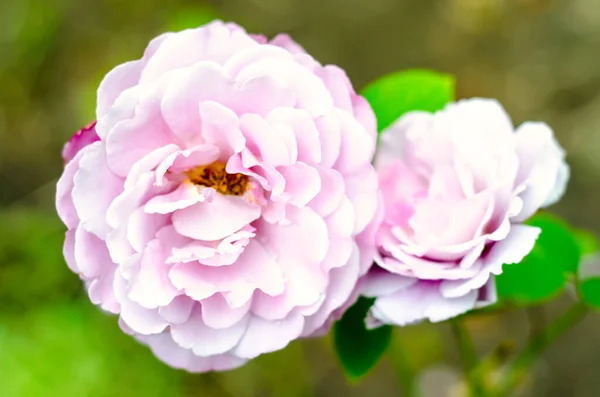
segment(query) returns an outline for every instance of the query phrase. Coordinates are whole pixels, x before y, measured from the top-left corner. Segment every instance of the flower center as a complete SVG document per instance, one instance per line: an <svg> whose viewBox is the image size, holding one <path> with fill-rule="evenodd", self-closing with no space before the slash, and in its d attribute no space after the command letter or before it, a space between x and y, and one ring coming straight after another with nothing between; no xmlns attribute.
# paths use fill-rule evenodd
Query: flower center
<svg viewBox="0 0 600 397"><path fill-rule="evenodd" d="M208 165L196 167L185 172L190 181L195 184L213 188L218 192L224 195L229 195L240 196L244 194L248 188L249 182L248 176L240 173L232 174L227 173L225 169L226 165L221 162L217 161Z"/></svg>

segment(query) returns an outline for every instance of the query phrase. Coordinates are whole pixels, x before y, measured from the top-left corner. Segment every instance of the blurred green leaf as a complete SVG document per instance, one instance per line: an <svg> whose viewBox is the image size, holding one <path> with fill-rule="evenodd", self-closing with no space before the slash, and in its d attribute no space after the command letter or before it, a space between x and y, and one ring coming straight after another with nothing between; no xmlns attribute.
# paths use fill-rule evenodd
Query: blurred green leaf
<svg viewBox="0 0 600 397"><path fill-rule="evenodd" d="M365 319L368 312L373 303L374 299L360 298L343 316L334 326L334 343L337 354L344 369L351 380L355 380L366 374L377 362L381 356L387 349L391 341L392 328L389 326L384 326L371 330L366 329L365 324Z"/></svg>
<svg viewBox="0 0 600 397"><path fill-rule="evenodd" d="M433 324L426 322L421 324L405 327L395 327L391 346L392 358L393 361L397 355L402 354L410 365L410 366L418 371L422 370L435 363L442 361L444 354L444 341L440 332L440 328Z"/></svg>
<svg viewBox="0 0 600 397"><path fill-rule="evenodd" d="M419 396L418 375L422 373L429 367L442 361L445 356L445 347L444 340L440 332L440 327L435 324L425 322L416 325L404 327L394 327L390 349L389 358L397 378L400 389L405 396Z"/></svg>
<svg viewBox="0 0 600 397"><path fill-rule="evenodd" d="M14 209L0 212L0 307L7 309L20 309L41 303L71 297L82 290L81 280L69 270L62 255L62 247L66 229L55 214L47 213L32 209Z"/></svg>
<svg viewBox="0 0 600 397"><path fill-rule="evenodd" d="M219 14L211 7L207 5L199 5L194 7L180 8L175 10L167 16L165 27L165 31L170 31L177 32L185 29L196 28L206 24L216 19L220 19Z"/></svg>
<svg viewBox="0 0 600 397"><path fill-rule="evenodd" d="M423 111L434 112L439 110L454 99L455 93L455 82L452 76L432 71L415 69L397 72L382 77L367 85L361 93L371 105L375 113L378 124L378 131L380 132L389 126L401 116L410 111Z"/></svg>
<svg viewBox="0 0 600 397"><path fill-rule="evenodd" d="M48 396L75 397L119 397L142 396L149 397L182 396L181 380L182 372L171 369L156 359L149 350L121 331L118 326L116 317L106 315L88 302L74 302L42 306L23 315L12 315L0 314L0 368L1 380L0 395L14 397L44 397Z"/></svg>
<svg viewBox="0 0 600 397"><path fill-rule="evenodd" d="M529 220L527 224L541 228L542 231L532 251L518 264L505 265L502 274L496 277L497 289L499 298L522 304L531 304L546 300L556 295L562 291L570 278L575 276L581 257L581 251L573 234L568 225L556 217L546 214L538 214Z"/></svg>
<svg viewBox="0 0 600 397"><path fill-rule="evenodd" d="M260 384L264 395L294 397L303 397L311 395L310 375L315 366L305 360L302 341L294 341L283 349L268 354L264 354L250 361L241 368L231 371L222 372L214 375L215 382L219 384L224 392L222 395L241 397L256 397L256 389L248 388L248 384Z"/></svg>
<svg viewBox="0 0 600 397"><path fill-rule="evenodd" d="M590 306L596 309L600 309L600 277L593 277L580 281L579 286L579 293L581 300L588 304Z"/></svg>
<svg viewBox="0 0 600 397"><path fill-rule="evenodd" d="M597 255L600 250L600 244L598 239L595 234L587 230L578 229L574 231L575 238L579 246L583 256L578 273L578 292L580 300L584 302L593 308L600 309L600 257Z"/></svg>
<svg viewBox="0 0 600 397"><path fill-rule="evenodd" d="M582 229L574 229L573 232L574 237L580 249L582 257L583 256L594 254L600 252L600 243L596 235L590 231Z"/></svg>

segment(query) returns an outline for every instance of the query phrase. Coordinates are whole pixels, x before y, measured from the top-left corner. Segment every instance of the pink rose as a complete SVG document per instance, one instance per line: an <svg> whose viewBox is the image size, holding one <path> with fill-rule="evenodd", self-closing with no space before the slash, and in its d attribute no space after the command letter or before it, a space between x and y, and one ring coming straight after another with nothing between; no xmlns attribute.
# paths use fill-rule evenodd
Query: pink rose
<svg viewBox="0 0 600 397"><path fill-rule="evenodd" d="M141 59L120 65L107 75L98 89L96 132L101 139L81 149L67 165L58 184L57 209L68 229L64 249L69 267L85 281L91 300L109 312L119 314L122 328L150 347L161 360L175 367L197 372L232 369L261 354L281 349L294 339L321 333L353 296L357 280L368 270L375 252L375 215L378 205L377 175L371 163L376 137L374 116L367 102L354 91L344 71L335 66L322 66L287 36L277 36L269 45L265 37L248 35L240 26L217 21L201 28L166 34L152 40Z"/></svg>
<svg viewBox="0 0 600 397"><path fill-rule="evenodd" d="M413 112L405 115L383 132L375 163L384 200L385 216L377 235L379 258L367 277L363 293L376 299L368 320L372 327L382 323L403 325L427 319L435 323L496 301L494 276L502 272L502 265L518 263L533 247L540 230L522 223L539 209L557 201L564 192L569 175L564 152L556 141L550 128L542 123L527 122L515 130L501 105L494 100L472 99L457 102L436 113Z"/></svg>

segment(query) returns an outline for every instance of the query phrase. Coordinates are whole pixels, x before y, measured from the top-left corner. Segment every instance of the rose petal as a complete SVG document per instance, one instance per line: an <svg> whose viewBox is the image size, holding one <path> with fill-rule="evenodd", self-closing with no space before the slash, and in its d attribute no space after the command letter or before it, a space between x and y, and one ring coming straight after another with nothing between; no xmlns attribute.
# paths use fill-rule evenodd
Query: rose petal
<svg viewBox="0 0 600 397"><path fill-rule="evenodd" d="M513 218L513 222L522 222L535 213L538 209L555 203L564 193L569 176L569 168L565 161L565 153L553 136L553 132L546 124L529 122L520 126L516 132L517 151L520 163L519 172L515 185L524 184L526 189L520 196L523 201L523 207L520 213Z"/></svg>
<svg viewBox="0 0 600 397"><path fill-rule="evenodd" d="M114 282L114 288L115 294L121 306L120 318L135 332L144 335L148 335L157 334L163 331L169 325L159 314L157 310L147 309L132 301L127 296L127 283L122 277L116 276Z"/></svg>
<svg viewBox="0 0 600 397"><path fill-rule="evenodd" d="M121 121L114 126L106 138L106 156L110 169L117 175L126 177L135 163L156 149L175 143L171 134L161 115L155 87L149 87L139 91L138 105L132 118Z"/></svg>
<svg viewBox="0 0 600 397"><path fill-rule="evenodd" d="M247 360L228 354L217 355L208 357L201 357L196 355L189 349L184 349L174 342L169 332L164 332L156 335L144 336L142 340L149 345L155 355L160 359L172 367L184 369L193 372L222 371L230 370L238 367L244 364Z"/></svg>
<svg viewBox="0 0 600 397"><path fill-rule="evenodd" d="M147 214L169 214L182 209L187 208L199 202L204 202L206 198L199 190L198 187L189 182L184 182L179 185L178 188L171 192L164 195L155 196L146 203L143 209Z"/></svg>
<svg viewBox="0 0 600 397"><path fill-rule="evenodd" d="M433 322L440 322L464 313L474 308L477 297L477 291L471 291L467 294L456 298L444 298L440 292L439 283L422 281L391 294L378 297L370 310L374 318L386 324L391 324L402 326L419 322L427 319Z"/></svg>
<svg viewBox="0 0 600 397"><path fill-rule="evenodd" d="M231 327L235 324L240 322L246 315L250 307L250 301L239 307L233 308L229 306L222 294L218 293L202 301L202 309L201 313L203 322L209 327L216 329L227 328Z"/></svg>
<svg viewBox="0 0 600 397"><path fill-rule="evenodd" d="M244 335L233 352L236 355L243 358L253 358L261 354L270 352L282 349L301 334L304 323L304 317L298 314L291 314L287 319L275 321L268 321L255 317L251 317Z"/></svg>
<svg viewBox="0 0 600 397"><path fill-rule="evenodd" d="M289 203L298 207L304 207L321 191L321 179L318 170L301 162L297 162L297 163L282 170L282 175L286 180L284 193L290 196Z"/></svg>
<svg viewBox="0 0 600 397"><path fill-rule="evenodd" d="M171 328L171 334L174 341L180 346L186 349L191 349L196 355L204 357L225 353L234 348L238 343L246 331L249 319L247 316L230 327L226 328L215 329L208 326L203 322L200 305L193 310L189 320L182 324L173 325Z"/></svg>
<svg viewBox="0 0 600 397"><path fill-rule="evenodd" d="M158 308L159 315L171 324L183 324L189 319L192 312L193 307L195 303L192 299L184 295L181 295L174 298L168 305L164 306Z"/></svg>
<svg viewBox="0 0 600 397"><path fill-rule="evenodd" d="M122 191L123 181L112 173L107 165L103 142L97 142L85 148L82 152L83 154L79 162L79 169L74 176L74 185L72 195L75 208L81 223L85 229L95 234L100 238L105 238L110 230L106 220L106 213L114 198ZM102 189L97 189L98 186L102 186Z"/></svg>
<svg viewBox="0 0 600 397"><path fill-rule="evenodd" d="M176 230L183 235L191 238L200 240L213 241L224 238L239 230L243 227L249 224L260 216L261 210L259 205L248 202L243 197L237 196L228 196L216 194L211 202L198 203L192 206L174 212L172 220Z"/></svg>
<svg viewBox="0 0 600 397"><path fill-rule="evenodd" d="M452 298L465 295L470 291L480 288L486 283L493 273L497 275L502 272L502 265L519 263L533 248L536 240L541 230L540 228L524 225L513 225L509 234L504 240L495 243L485 258L481 259L484 262L481 271L475 276L469 279L463 280L447 280L442 282L440 286L440 291L445 297Z"/></svg>
<svg viewBox="0 0 600 397"><path fill-rule="evenodd" d="M77 227L79 220L73 201L72 194L74 186L74 177L80 167L79 163L83 155L83 151L80 151L73 160L67 164L57 184L56 202L56 206L59 217L67 227L69 229L73 229Z"/></svg>
<svg viewBox="0 0 600 397"><path fill-rule="evenodd" d="M251 293L257 288L270 295L277 295L282 293L284 289L284 279L281 269L271 256L258 241L252 240L238 259L234 266L223 266L219 267L198 265L198 263L178 263L173 266L170 272L170 278L174 286L180 290L184 290L187 295L198 301L205 299L218 292L234 292L239 291L245 295L247 292ZM226 295L226 298L232 307L238 305L232 305Z"/></svg>
<svg viewBox="0 0 600 397"><path fill-rule="evenodd" d="M145 250L140 258L139 271L132 279L128 289L128 296L130 300L135 302L147 309L154 309L160 306L166 306L174 299L178 292L169 279L170 266L166 264L166 260L168 252L159 240L152 240L146 246Z"/></svg>

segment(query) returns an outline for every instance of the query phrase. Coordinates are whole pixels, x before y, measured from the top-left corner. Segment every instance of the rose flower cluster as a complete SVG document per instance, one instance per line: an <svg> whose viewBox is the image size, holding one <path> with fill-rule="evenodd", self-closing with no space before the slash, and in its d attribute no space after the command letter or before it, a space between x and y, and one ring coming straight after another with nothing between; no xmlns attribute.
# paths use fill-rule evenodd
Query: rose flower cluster
<svg viewBox="0 0 600 397"><path fill-rule="evenodd" d="M67 229L63 253L69 268L84 280L91 302L118 316L121 328L151 349L157 357L172 366L194 372L232 369L263 353L279 350L295 339L321 335L362 295L376 299L365 321L370 326L444 320L495 301L494 275L501 273L503 265L518 263L532 248L540 230L522 223L539 209L560 199L569 175L563 152L547 125L527 122L515 130L501 106L493 100L473 99L455 103L436 113L412 112L401 117L377 139L376 119L367 101L356 93L343 69L319 63L286 34L271 39L246 33L240 26L217 21L199 28L161 35L150 42L141 59L122 64L108 73L98 88L96 121L74 135L62 151L66 166L57 186L56 208Z"/></svg>

